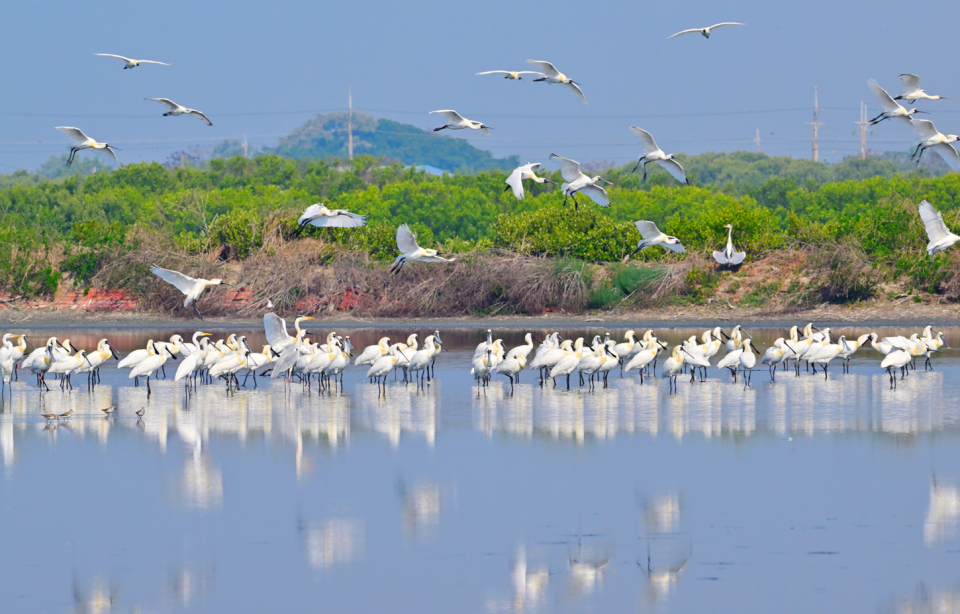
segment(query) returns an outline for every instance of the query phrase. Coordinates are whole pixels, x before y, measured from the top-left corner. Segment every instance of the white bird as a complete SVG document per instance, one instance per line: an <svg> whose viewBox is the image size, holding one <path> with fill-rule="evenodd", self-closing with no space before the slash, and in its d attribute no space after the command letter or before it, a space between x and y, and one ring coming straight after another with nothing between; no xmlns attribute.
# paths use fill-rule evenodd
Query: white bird
<svg viewBox="0 0 960 614"><path fill-rule="evenodd" d="M902 74L898 76L903 86L903 92L894 98L897 100L905 100L911 104L916 100L920 99L937 100L945 99L949 100L951 99L937 95L928 95L924 90L920 88L920 80L919 76L912 74Z"/></svg>
<svg viewBox="0 0 960 614"><path fill-rule="evenodd" d="M150 385L150 378L154 375L157 370L161 368L169 357L177 358L167 348L160 350L154 345L153 349L154 353L141 361L133 368L127 378L133 379L142 376L147 376L148 397L151 392Z"/></svg>
<svg viewBox="0 0 960 614"><path fill-rule="evenodd" d="M285 320L273 313L268 313L264 315L264 325L265 335L274 353L278 355L295 344L295 338L287 333ZM296 337L301 337L301 322L315 319L312 317L300 315L294 320L294 326L296 333Z"/></svg>
<svg viewBox="0 0 960 614"><path fill-rule="evenodd" d="M635 250L624 258L624 262L640 250L659 245L666 248L679 253L686 253L679 239L675 237L666 235L658 229L655 223L650 221L637 221L634 223L642 237L642 239Z"/></svg>
<svg viewBox="0 0 960 614"><path fill-rule="evenodd" d="M182 273L161 268L152 264L151 271L152 273L174 286L186 296L184 303L184 308L192 304L198 317L202 320L204 320L196 305L196 301L207 286L223 285L234 287L218 278L210 280L190 277Z"/></svg>
<svg viewBox="0 0 960 614"><path fill-rule="evenodd" d="M522 75L528 74L529 75L534 75L543 76L543 73L532 71L517 71L495 70L487 71L476 73L476 75L501 74L505 75L504 79L515 80L522 80Z"/></svg>
<svg viewBox="0 0 960 614"><path fill-rule="evenodd" d="M766 350L761 360L761 364L768 366L769 372L772 380L775 381L775 377L776 367L780 364L792 354L792 350L786 345L784 338L778 338L771 347Z"/></svg>
<svg viewBox="0 0 960 614"><path fill-rule="evenodd" d="M667 154L661 150L650 133L636 126L630 125L629 128L640 141L645 153L638 160L637 164L631 172L635 172L642 163L644 171L642 181L645 181L647 175L646 166L648 163L655 162L683 185L689 185L683 168L674 158L674 154Z"/></svg>
<svg viewBox="0 0 960 614"><path fill-rule="evenodd" d="M466 129L479 130L485 136L489 136L489 127L480 122L467 119L462 116L454 110L439 110L437 111L431 111L430 114L438 114L445 118L448 123L433 130L434 132L446 129L455 130Z"/></svg>
<svg viewBox="0 0 960 614"><path fill-rule="evenodd" d="M881 114L870 120L870 124L875 125L886 119L896 119L908 125L912 119L912 115L916 113L925 113L915 108L908 110L896 102L875 80L871 79L868 84L878 102L884 110Z"/></svg>
<svg viewBox="0 0 960 614"><path fill-rule="evenodd" d="M539 177L535 174L542 164L538 163L529 163L515 169L508 177L505 182L507 186L504 191L512 189L516 198L520 200L524 200L524 195L523 180L531 180L540 184L547 183L553 185L557 185L547 179Z"/></svg>
<svg viewBox="0 0 960 614"><path fill-rule="evenodd" d="M919 206L919 213L925 227L929 242L926 248L932 262L936 254L947 249L960 240L960 236L956 235L949 231L944 222L941 213L936 210L927 200L923 200Z"/></svg>
<svg viewBox="0 0 960 614"><path fill-rule="evenodd" d="M670 388L671 392L676 391L676 379L683 369L684 355L682 348L679 345L674 347L671 357L665 361L661 377L667 378L670 384Z"/></svg>
<svg viewBox="0 0 960 614"><path fill-rule="evenodd" d="M736 252L732 242L732 224L728 224L723 227L728 229L728 239L727 244L723 252L714 251L713 256L718 263L722 265L726 265L735 266L741 264L745 258L745 252Z"/></svg>
<svg viewBox="0 0 960 614"><path fill-rule="evenodd" d="M729 26L741 26L746 24L736 22L722 22L708 27L688 29L676 33L668 37L667 40L679 36L694 33L699 33L704 37L709 39L710 35L714 29Z"/></svg>
<svg viewBox="0 0 960 614"><path fill-rule="evenodd" d="M505 359L505 360L497 364L495 368L491 371L491 375L500 374L508 377L511 384L511 392L513 392L515 380L519 380L519 372L524 369L526 365L526 355L519 353Z"/></svg>
<svg viewBox="0 0 960 614"><path fill-rule="evenodd" d="M115 153L116 149L107 143L101 143L89 137L77 128L73 127L60 126L55 128L76 142L70 149L70 155L66 163L68 167L71 165L77 152L86 149L92 149L97 153L110 158L118 164L118 166L122 166Z"/></svg>
<svg viewBox="0 0 960 614"><path fill-rule="evenodd" d="M486 387L487 380L491 372L496 365L497 361L493 347L488 347L484 354L479 357L475 357L472 361L473 367L471 371L474 375L474 379L478 382L478 398L480 391L480 387Z"/></svg>
<svg viewBox="0 0 960 614"><path fill-rule="evenodd" d="M901 379L903 379L906 371L906 366L911 362L912 357L909 351L904 348L894 347L885 357L881 363L881 368L885 369L890 377L891 384L896 385L895 369L900 368L901 372Z"/></svg>
<svg viewBox="0 0 960 614"><path fill-rule="evenodd" d="M533 80L536 82L545 82L553 84L561 84L584 104L587 104L584 94L577 83L562 73L558 71L552 63L546 61L532 60L527 60L528 63L537 67L544 74L539 78Z"/></svg>
<svg viewBox="0 0 960 614"><path fill-rule="evenodd" d="M372 364L377 360L389 354L389 337L382 337L377 344L373 345L367 346L354 363L357 366Z"/></svg>
<svg viewBox="0 0 960 614"><path fill-rule="evenodd" d="M554 380L554 388L556 385L556 377L561 376L566 376L567 389L569 389L569 376L579 365L584 353L583 346L583 338L578 338L574 344L573 350L566 352L552 368L549 375ZM569 345L566 341L561 346L566 345L569 349Z"/></svg>
<svg viewBox="0 0 960 614"><path fill-rule="evenodd" d="M944 160L953 171L960 171L960 159L956 150L950 143L957 141L960 137L953 134L943 134L939 132L931 121L914 119L910 122L910 126L917 135L922 138L911 158L917 157L917 166L924 151L928 148L933 148Z"/></svg>
<svg viewBox="0 0 960 614"><path fill-rule="evenodd" d="M125 64L124 69L130 69L135 68L143 64L152 64L168 66L171 64L169 64L157 61L145 60L139 60L113 54L108 54L98 53L94 55L105 57L110 57L122 60Z"/></svg>
<svg viewBox="0 0 960 614"><path fill-rule="evenodd" d="M436 249L429 249L420 247L416 241L416 235L414 235L407 224L401 224L397 230L396 237L398 248L401 253L397 258L390 272L398 273L408 261L432 262L453 262L455 258L448 259L441 257Z"/></svg>
<svg viewBox="0 0 960 614"><path fill-rule="evenodd" d="M198 110L185 107L174 102L166 98L145 98L145 100L153 101L161 104L171 110L163 114L163 116L177 116L187 114L195 117L203 121L209 126L214 126L205 114Z"/></svg>
<svg viewBox="0 0 960 614"><path fill-rule="evenodd" d="M575 204L575 210L578 209L578 202L575 196L578 192L587 196L601 207L609 207L610 199L605 189L595 184L600 181L611 183L600 176L590 177L582 172L579 162L574 160L561 157L551 153L550 158L561 164L561 173L566 182L560 186L564 194L564 205L568 197L572 197Z"/></svg>
<svg viewBox="0 0 960 614"><path fill-rule="evenodd" d="M408 361L399 351L396 347L391 347L389 354L378 359L372 364L365 376L369 379L375 379L378 386L378 394L382 385L382 389L384 396L386 391L386 376L399 365L405 365Z"/></svg>
<svg viewBox="0 0 960 614"><path fill-rule="evenodd" d="M313 204L306 209L298 220L298 235L308 224L318 227L333 227L344 228L365 226L365 216L340 209L328 209L324 204Z"/></svg>

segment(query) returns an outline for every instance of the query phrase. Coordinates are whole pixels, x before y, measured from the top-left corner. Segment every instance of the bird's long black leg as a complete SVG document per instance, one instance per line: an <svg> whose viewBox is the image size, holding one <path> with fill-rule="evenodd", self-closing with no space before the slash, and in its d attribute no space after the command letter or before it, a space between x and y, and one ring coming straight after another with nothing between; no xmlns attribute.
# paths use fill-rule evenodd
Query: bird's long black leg
<svg viewBox="0 0 960 614"><path fill-rule="evenodd" d="M196 303L195 301L192 305L196 314L201 321L203 321L203 318L197 307Z"/></svg>

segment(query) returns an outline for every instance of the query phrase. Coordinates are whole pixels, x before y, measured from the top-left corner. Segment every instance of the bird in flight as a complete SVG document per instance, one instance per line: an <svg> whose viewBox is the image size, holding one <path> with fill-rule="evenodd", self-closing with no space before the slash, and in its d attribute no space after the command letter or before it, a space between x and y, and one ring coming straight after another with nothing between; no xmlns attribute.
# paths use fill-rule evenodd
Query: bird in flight
<svg viewBox="0 0 960 614"><path fill-rule="evenodd" d="M960 240L960 237L949 231L944 222L941 213L936 210L926 199L919 204L919 213L929 240L927 251L930 256L932 264L934 258L937 253L945 250Z"/></svg>
<svg viewBox="0 0 960 614"><path fill-rule="evenodd" d="M883 107L884 111L870 121L870 125L875 125L886 119L896 119L904 123L908 126L912 119L912 115L918 113L925 113L915 108L908 110L896 102L874 79L868 80L868 85L879 103Z"/></svg>
<svg viewBox="0 0 960 614"><path fill-rule="evenodd" d="M145 100L153 101L162 104L170 110L162 115L164 116L177 116L187 114L195 117L203 121L209 126L213 126L212 122L208 119L206 115L200 111L182 106L166 98L145 98Z"/></svg>
<svg viewBox="0 0 960 614"><path fill-rule="evenodd" d="M676 33L668 37L667 40L678 36L695 33L699 33L706 38L709 38L713 30L719 28L729 26L741 26L746 24L735 22L722 22L708 27L688 29Z"/></svg>
<svg viewBox="0 0 960 614"><path fill-rule="evenodd" d="M915 119L910 122L910 126L917 135L922 139L911 157L917 157L917 166L925 149L931 148L938 153L952 170L960 172L960 158L952 143L960 139L957 135L940 133L931 121Z"/></svg>
<svg viewBox="0 0 960 614"><path fill-rule="evenodd" d="M545 82L553 84L560 84L564 86L584 104L587 104L584 94L577 83L556 69L552 63L547 61L533 60L527 60L528 63L539 68L542 72L542 77L533 80L536 82Z"/></svg>
<svg viewBox="0 0 960 614"><path fill-rule="evenodd" d="M98 53L97 55L99 56L116 58L122 60L125 64L124 69L130 69L135 68L143 64L154 64L167 66L171 65L169 64L157 61L147 60L139 60L113 54L106 54Z"/></svg>
<svg viewBox="0 0 960 614"><path fill-rule="evenodd" d="M924 90L920 88L920 80L919 76L912 74L901 74L899 77L902 83L904 91L895 98L895 100L904 100L912 104L915 101L919 99L938 100L944 99L949 100L951 99L937 95L928 95Z"/></svg>
<svg viewBox="0 0 960 614"><path fill-rule="evenodd" d="M365 219L366 215L361 215L344 210L336 209L332 210L321 204L313 204L307 208L298 220L298 227L297 234L301 233L307 224L319 227L357 227L365 225Z"/></svg>
<svg viewBox="0 0 960 614"><path fill-rule="evenodd" d="M639 158L637 164L631 172L635 172L642 163L644 168L644 173L642 181L646 179L647 174L646 169L646 165L651 162L655 162L670 174L682 184L688 185L687 179L683 168L674 158L674 154L665 154L658 146L650 133L636 126L630 125L630 129L640 141L644 149L645 154Z"/></svg>
<svg viewBox="0 0 960 614"><path fill-rule="evenodd" d="M423 248L419 246L414 235L407 224L403 224L398 227L396 237L398 248L401 253L397 258L391 270L395 274L399 272L406 263L410 261L433 262L453 262L456 258L448 259L439 256L438 250Z"/></svg>
<svg viewBox="0 0 960 614"><path fill-rule="evenodd" d="M115 153L116 148L106 143L99 142L89 137L77 128L61 126L55 128L75 141L75 145L70 148L70 155L66 163L68 167L72 164L77 152L86 149L92 149L97 153L110 158L118 164L118 166L122 166Z"/></svg>
<svg viewBox="0 0 960 614"><path fill-rule="evenodd" d="M542 164L539 163L529 163L515 169L508 177L506 181L507 186L504 191L511 189L518 200L524 200L524 195L523 180L531 180L539 184L547 183L555 185L552 181L539 177L535 174Z"/></svg>
<svg viewBox="0 0 960 614"><path fill-rule="evenodd" d="M464 118L458 112L451 110L439 110L430 112L430 114L438 114L445 118L448 123L444 125L434 129L435 132L443 129L458 130L467 128L480 131L485 136L489 136L489 127L480 122Z"/></svg>
<svg viewBox="0 0 960 614"><path fill-rule="evenodd" d="M150 272L174 286L186 296L184 303L184 307L192 305L198 317L202 320L204 320L196 305L196 301L207 286L222 285L233 286L222 281L222 279L215 279L209 280L190 277L182 273L161 268L153 264Z"/></svg>
<svg viewBox="0 0 960 614"><path fill-rule="evenodd" d="M564 205L568 197L572 197L575 204L575 211L578 211L578 202L576 198L576 193L584 194L601 207L610 207L610 199L606 190L597 184L601 181L611 184L599 175L591 177L582 172L579 162L574 160L561 157L551 153L550 158L561 164L561 173L566 183L560 185L565 197Z"/></svg>
<svg viewBox="0 0 960 614"><path fill-rule="evenodd" d="M685 250L680 241L675 237L667 235L658 229L655 223L651 221L636 221L635 225L643 238L633 252L624 258L624 262L631 256L640 250L659 245L666 248L679 253L685 253Z"/></svg>
<svg viewBox="0 0 960 614"><path fill-rule="evenodd" d="M522 75L534 75L543 76L543 73L532 71L515 71L495 70L476 73L476 75L503 74L505 79L514 80L522 80Z"/></svg>

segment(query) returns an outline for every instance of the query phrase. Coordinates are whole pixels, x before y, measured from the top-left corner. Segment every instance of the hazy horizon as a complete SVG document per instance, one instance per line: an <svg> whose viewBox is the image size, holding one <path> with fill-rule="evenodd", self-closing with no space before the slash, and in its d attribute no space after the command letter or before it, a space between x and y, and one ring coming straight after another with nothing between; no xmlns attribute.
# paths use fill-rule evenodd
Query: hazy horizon
<svg viewBox="0 0 960 614"><path fill-rule="evenodd" d="M801 7L737 1L718 6L701 1L644 6L601 1L588 12L564 0L545 10L516 11L516 4L496 1L481 6L420 3L414 7L375 2L328 7L291 1L264 7L250 2L190 4L178 0L142 9L38 3L12 6L0 43L5 53L8 95L0 106L0 172L35 168L52 155L67 152L68 141L54 126L71 125L121 148L121 161L165 160L172 151L246 137L253 147L270 146L314 114L346 109L349 86L356 110L430 129L440 124L428 111L449 108L495 127L492 136L455 133L498 157L516 154L525 160L546 162L550 152L585 161L626 162L640 152L627 126L634 123L652 132L663 150L689 152L755 150L754 133L759 128L764 153L809 158L814 87L819 86L821 108L820 160L835 162L859 151L859 103L866 101L870 118L880 111L865 82L873 77L894 96L899 90L898 73L915 72L929 93L960 97L960 86L951 82L946 44L953 44L946 21L929 22L929 15L950 14L946 1L908 12L893 3L836 5L819 0ZM590 105L583 106L560 86L474 75L486 69L527 70L526 58L549 60L581 85ZM904 151L917 141L905 128L885 121L867 137L873 151ZM957 101L922 101L912 105L927 111L942 133L958 133ZM165 97L207 113L213 128L191 117L161 117L165 109L146 97ZM747 25L719 30L708 40L696 34L665 41L675 31L720 21L741 21ZM111 53L172 63L123 71L121 61L93 54Z"/></svg>

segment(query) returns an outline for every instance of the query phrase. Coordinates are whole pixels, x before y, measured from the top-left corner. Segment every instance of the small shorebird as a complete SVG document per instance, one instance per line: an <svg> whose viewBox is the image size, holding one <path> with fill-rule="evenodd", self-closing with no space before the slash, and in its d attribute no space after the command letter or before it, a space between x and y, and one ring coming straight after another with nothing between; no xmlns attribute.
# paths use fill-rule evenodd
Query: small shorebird
<svg viewBox="0 0 960 614"><path fill-rule="evenodd" d="M56 420L60 420L58 415L54 413L50 414L45 414L41 413L40 415L48 421Z"/></svg>
<svg viewBox="0 0 960 614"><path fill-rule="evenodd" d="M66 412L59 414L59 418L64 419L68 418L69 417L74 413L74 409L71 409Z"/></svg>
<svg viewBox="0 0 960 614"><path fill-rule="evenodd" d="M141 407L141 409L136 411L135 414L139 417L137 418L142 418L145 413L145 407Z"/></svg>
<svg viewBox="0 0 960 614"><path fill-rule="evenodd" d="M117 409L115 405L112 405L108 407L101 410L104 414L108 416L112 413L115 413Z"/></svg>

